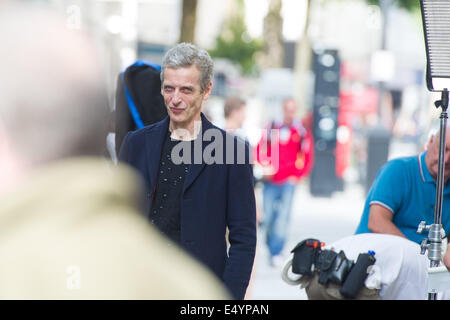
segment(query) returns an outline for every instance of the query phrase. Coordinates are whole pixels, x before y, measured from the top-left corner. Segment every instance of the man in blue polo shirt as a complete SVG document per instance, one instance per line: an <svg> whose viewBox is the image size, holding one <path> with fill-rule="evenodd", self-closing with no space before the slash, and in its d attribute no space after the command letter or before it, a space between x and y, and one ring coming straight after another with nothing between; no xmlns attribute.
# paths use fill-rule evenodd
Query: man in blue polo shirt
<svg viewBox="0 0 450 320"><path fill-rule="evenodd" d="M371 232L398 235L418 243L428 234L417 234L416 230L420 222L425 220L428 225L434 223L434 209L436 198L436 180L438 170L439 148L439 132L431 137L426 151L417 156L407 157L391 160L381 168L368 194L362 216L356 234ZM450 128L447 128L446 135L444 181L444 195L442 209L442 224L447 237L450 231Z"/></svg>

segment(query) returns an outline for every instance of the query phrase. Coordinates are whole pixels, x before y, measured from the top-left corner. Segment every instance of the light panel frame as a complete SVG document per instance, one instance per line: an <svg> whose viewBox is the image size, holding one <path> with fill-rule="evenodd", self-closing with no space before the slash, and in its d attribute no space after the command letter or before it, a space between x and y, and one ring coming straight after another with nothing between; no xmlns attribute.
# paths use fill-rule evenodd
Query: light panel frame
<svg viewBox="0 0 450 320"><path fill-rule="evenodd" d="M420 0L426 51L427 63L426 76L427 88L431 91L442 91L445 89L450 89L450 0Z"/></svg>

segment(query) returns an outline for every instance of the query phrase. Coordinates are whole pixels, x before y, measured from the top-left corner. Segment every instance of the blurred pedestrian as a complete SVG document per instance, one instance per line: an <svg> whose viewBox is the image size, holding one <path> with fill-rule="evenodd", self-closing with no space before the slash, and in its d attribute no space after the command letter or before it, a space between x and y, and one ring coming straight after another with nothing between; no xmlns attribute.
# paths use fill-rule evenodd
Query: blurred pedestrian
<svg viewBox="0 0 450 320"><path fill-rule="evenodd" d="M244 139L247 139L243 131L243 125L245 121L246 117L246 104L245 100L241 99L242 98L231 96L233 97L229 97L225 100L224 107L224 111L225 125L224 129L228 132L232 133Z"/></svg>
<svg viewBox="0 0 450 320"><path fill-rule="evenodd" d="M298 182L309 173L312 164L313 144L311 132L304 127L300 119L296 119L296 102L291 98L283 100L283 119L281 123L273 121L266 127L268 133L263 135L257 147L257 159L265 171L263 193L263 225L266 235L266 241L269 251L269 263L273 266L277 266L283 261L282 252L286 241L294 193Z"/></svg>
<svg viewBox="0 0 450 320"><path fill-rule="evenodd" d="M256 225L252 167L249 159L249 148L247 143L214 126L202 113L203 102L208 99L211 93L213 72L213 63L208 53L191 44L181 43L168 50L163 58L161 75L162 83L162 94L169 115L162 121L126 135L118 159L135 167L146 180L147 195L146 212L151 223L178 244L209 267L228 287L234 298L243 299L247 288L253 264L256 246ZM227 252L226 235L228 227L230 247Z"/></svg>
<svg viewBox="0 0 450 320"><path fill-rule="evenodd" d="M243 128L247 115L247 102L243 99L239 97L235 96L231 96L226 99L224 105L224 113L225 123L224 128L227 132L237 136L248 142L248 136ZM259 209L258 203L256 200L257 219L258 224L261 218L261 213ZM257 201L258 200L256 193L254 194ZM252 155L255 153L252 149ZM255 185L256 183L256 179L254 179Z"/></svg>
<svg viewBox="0 0 450 320"><path fill-rule="evenodd" d="M248 142L248 138L243 129L243 125L245 121L246 117L246 109L247 105L245 100L239 97L235 96L231 96L226 99L224 105L224 117L225 121L224 130L229 133L238 137ZM257 221L258 219L258 209L257 211ZM255 201L256 199L256 193L255 195Z"/></svg>
<svg viewBox="0 0 450 320"><path fill-rule="evenodd" d="M4 76L0 78L0 155L0 255L3 262L0 272L0 299L220 299L229 297L225 290L211 273L182 251L166 245L165 239L152 227L144 222L140 209L141 198L140 181L133 171L123 165L113 166L103 157L109 112L100 60L89 37L81 31L67 29L65 18L43 8L5 1L0 6L0 36L4 50L0 50L0 65Z"/></svg>
<svg viewBox="0 0 450 320"><path fill-rule="evenodd" d="M243 127L247 114L246 115L247 104L245 100L237 96L230 96L225 100L224 107L224 112L225 124L224 128L227 132L237 136L248 142L248 138ZM257 265L257 258L258 252L256 252L254 262L253 269L251 277L245 298L246 299L251 299L251 290L255 272ZM258 194L255 189L256 218L257 224L258 226L261 218L261 210L260 210ZM228 231L227 233L227 240L228 238ZM256 183L256 180L253 181Z"/></svg>

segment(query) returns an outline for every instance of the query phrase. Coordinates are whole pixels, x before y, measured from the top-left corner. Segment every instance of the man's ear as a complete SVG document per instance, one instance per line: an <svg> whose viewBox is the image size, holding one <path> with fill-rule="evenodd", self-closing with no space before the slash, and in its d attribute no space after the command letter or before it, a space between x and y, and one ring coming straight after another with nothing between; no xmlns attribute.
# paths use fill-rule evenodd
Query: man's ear
<svg viewBox="0 0 450 320"><path fill-rule="evenodd" d="M203 100L207 100L209 97L211 93L212 89L212 82L209 82L205 89L203 93Z"/></svg>
<svg viewBox="0 0 450 320"><path fill-rule="evenodd" d="M428 149L432 146L435 136L435 134L432 134L429 139L429 140L426 145L425 148L426 150L430 150Z"/></svg>

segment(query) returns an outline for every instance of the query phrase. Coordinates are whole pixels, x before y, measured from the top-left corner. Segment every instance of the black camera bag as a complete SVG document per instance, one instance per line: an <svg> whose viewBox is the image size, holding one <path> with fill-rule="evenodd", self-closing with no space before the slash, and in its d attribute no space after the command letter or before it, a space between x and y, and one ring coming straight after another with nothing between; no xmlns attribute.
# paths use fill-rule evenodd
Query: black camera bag
<svg viewBox="0 0 450 320"><path fill-rule="evenodd" d="M310 276L314 276L315 264L316 258L319 253L321 249L321 242L316 239L306 239L297 244L295 248L290 252L293 253L292 268L292 273Z"/></svg>

